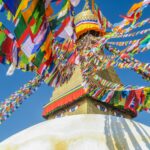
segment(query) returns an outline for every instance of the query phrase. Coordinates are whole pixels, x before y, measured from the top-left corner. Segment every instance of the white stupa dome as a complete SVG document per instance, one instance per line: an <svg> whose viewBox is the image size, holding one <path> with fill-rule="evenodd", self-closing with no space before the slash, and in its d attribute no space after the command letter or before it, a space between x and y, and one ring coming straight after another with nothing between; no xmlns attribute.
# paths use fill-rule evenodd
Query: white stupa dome
<svg viewBox="0 0 150 150"><path fill-rule="evenodd" d="M20 132L7 139L0 144L0 150L103 150L111 149L128 150L128 149L135 150L133 149L139 150L143 150L150 149L150 128L146 126L127 119L112 116L104 115L75 115L73 116L69 116L52 120L46 121L31 127Z"/></svg>

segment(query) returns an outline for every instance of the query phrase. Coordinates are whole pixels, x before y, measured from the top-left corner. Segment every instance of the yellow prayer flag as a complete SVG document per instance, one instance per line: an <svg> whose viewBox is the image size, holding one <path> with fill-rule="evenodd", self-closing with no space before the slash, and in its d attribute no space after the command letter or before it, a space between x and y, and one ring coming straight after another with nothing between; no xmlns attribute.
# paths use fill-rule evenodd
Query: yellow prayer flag
<svg viewBox="0 0 150 150"><path fill-rule="evenodd" d="M137 3L132 6L128 12L129 15L132 11L133 12L139 8L142 7L143 3L144 2L139 2L141 3Z"/></svg>
<svg viewBox="0 0 150 150"><path fill-rule="evenodd" d="M28 22L29 18L32 16L33 12L34 11L36 7L38 2L40 1L38 0L33 0L30 5L31 6L28 6L27 10L25 10L23 9L24 7L23 8L22 6L22 14L26 22Z"/></svg>

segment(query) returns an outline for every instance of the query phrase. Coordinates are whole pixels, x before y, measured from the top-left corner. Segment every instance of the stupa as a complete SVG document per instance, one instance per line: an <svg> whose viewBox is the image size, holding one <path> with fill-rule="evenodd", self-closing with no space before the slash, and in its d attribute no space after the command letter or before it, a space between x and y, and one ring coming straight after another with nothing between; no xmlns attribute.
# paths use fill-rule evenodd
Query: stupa
<svg viewBox="0 0 150 150"><path fill-rule="evenodd" d="M89 84L88 87L84 88L84 81L83 76L81 72L81 68L84 67L79 63L76 67L70 80L59 87L55 88L52 96L49 103L44 106L43 111L43 117L47 119L53 119L59 117L70 115L81 114L108 114L120 116L128 118L132 118L136 116L137 115L132 112L127 111L125 110L121 110L116 107L110 105L99 101L89 96L87 96L87 93L86 88L90 88ZM95 43L93 39L100 39L105 34L106 30L102 28L101 29L99 24L98 19L96 16L89 7L89 1L86 1L85 5L82 11L76 16L75 17L75 30L77 35L77 39L76 42L80 50L79 53L85 53L81 51L83 50L81 49L88 49L92 47ZM115 83L122 84L120 80L113 67L110 67L110 68L103 71L98 71L98 75L107 80ZM89 75L90 80L91 80L96 84L98 85L99 83L93 79L91 75ZM104 56L104 52L102 48L99 53L100 55Z"/></svg>

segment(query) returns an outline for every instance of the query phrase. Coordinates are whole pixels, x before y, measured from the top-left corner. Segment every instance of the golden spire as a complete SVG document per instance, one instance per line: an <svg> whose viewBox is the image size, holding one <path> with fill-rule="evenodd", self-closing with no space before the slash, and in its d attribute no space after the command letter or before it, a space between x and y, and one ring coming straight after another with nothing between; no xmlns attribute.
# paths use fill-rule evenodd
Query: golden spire
<svg viewBox="0 0 150 150"><path fill-rule="evenodd" d="M102 31L101 30L98 23L98 19L96 15L94 15L93 11L89 8L91 8L90 5L94 6L92 5L94 5L94 1L92 0L85 0L85 4L81 12L79 13L75 17L74 24L75 22L75 29L77 37L78 38L83 34L87 32L92 30L100 33L100 34L104 32Z"/></svg>
<svg viewBox="0 0 150 150"><path fill-rule="evenodd" d="M90 4L92 5L91 8L92 6L92 11L94 11L95 7L94 9L95 0L89 0L85 0L85 4L83 10L83 11L91 9L90 8ZM90 1L90 3L88 2Z"/></svg>
<svg viewBox="0 0 150 150"><path fill-rule="evenodd" d="M85 11L90 9L89 6L89 0L85 0L85 4L82 11Z"/></svg>

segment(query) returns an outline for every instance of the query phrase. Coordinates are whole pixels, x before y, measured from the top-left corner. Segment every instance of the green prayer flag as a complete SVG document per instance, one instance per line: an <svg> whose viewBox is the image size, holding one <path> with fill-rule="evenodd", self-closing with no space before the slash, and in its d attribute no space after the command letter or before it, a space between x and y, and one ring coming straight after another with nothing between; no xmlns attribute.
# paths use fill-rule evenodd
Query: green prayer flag
<svg viewBox="0 0 150 150"><path fill-rule="evenodd" d="M150 34L149 34L140 42L141 46L143 44L147 44L150 40Z"/></svg>
<svg viewBox="0 0 150 150"><path fill-rule="evenodd" d="M35 34L38 32L39 28L42 23L42 18L41 18L35 23L37 24L34 24L31 28L32 33Z"/></svg>
<svg viewBox="0 0 150 150"><path fill-rule="evenodd" d="M58 20L57 16L50 20L50 24L51 30L53 30L62 23L64 19L68 16L68 13L66 13L62 18L61 16Z"/></svg>
<svg viewBox="0 0 150 150"><path fill-rule="evenodd" d="M6 37L6 34L5 33L0 31L0 47L4 41Z"/></svg>
<svg viewBox="0 0 150 150"><path fill-rule="evenodd" d="M145 104L144 105L145 107L150 108L150 93L147 93L146 96Z"/></svg>
<svg viewBox="0 0 150 150"><path fill-rule="evenodd" d="M29 62L27 57L24 53L23 55L22 53L21 60L24 64L28 64Z"/></svg>
<svg viewBox="0 0 150 150"><path fill-rule="evenodd" d="M111 102L109 103L116 105L119 103L121 95L121 92L119 91L115 91L115 92L112 98L111 97Z"/></svg>
<svg viewBox="0 0 150 150"><path fill-rule="evenodd" d="M39 67L42 62L44 56L44 52L40 50L37 55L33 62L34 65L38 67Z"/></svg>
<svg viewBox="0 0 150 150"><path fill-rule="evenodd" d="M27 27L27 26L24 19L22 15L20 15L19 23L18 24L14 31L17 39L19 39Z"/></svg>
<svg viewBox="0 0 150 150"><path fill-rule="evenodd" d="M35 10L34 11L32 16L31 16L29 20L31 20L33 17L36 21L36 22L31 28L32 33L35 34L37 33L43 21L43 17L45 14L45 8L44 3L42 3L39 1L38 5L37 5Z"/></svg>

